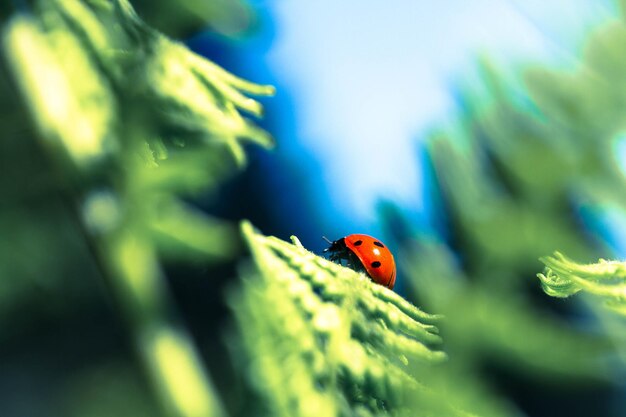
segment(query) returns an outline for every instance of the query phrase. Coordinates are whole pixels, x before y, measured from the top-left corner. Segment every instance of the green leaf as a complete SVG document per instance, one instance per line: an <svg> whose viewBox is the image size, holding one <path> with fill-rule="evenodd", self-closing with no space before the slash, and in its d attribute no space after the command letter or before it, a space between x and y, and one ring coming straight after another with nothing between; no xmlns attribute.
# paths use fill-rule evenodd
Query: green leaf
<svg viewBox="0 0 626 417"><path fill-rule="evenodd" d="M538 275L544 290L548 295L559 297L567 297L581 291L591 295L602 301L609 307L622 315L626 315L626 263L618 261L609 261L601 259L596 264L580 264L566 257L557 251L551 256L540 259L546 266L544 273Z"/></svg>
<svg viewBox="0 0 626 417"><path fill-rule="evenodd" d="M436 347L442 342L434 323L440 320L440 316L425 313L392 291L374 283L366 276L331 262L304 249L296 238L292 236L293 244L258 234L249 223L243 223L242 230L251 250L258 272L245 274L242 290L230 300L251 358L250 370L252 382L265 397L274 415L289 416L349 415L363 413L367 415L403 409L414 392L428 390L413 372L414 367L441 363L447 356Z"/></svg>
<svg viewBox="0 0 626 417"><path fill-rule="evenodd" d="M113 128L117 120L117 104L107 81L98 70L96 65L82 47L80 41L75 34L60 25L52 31L46 31L39 22L34 19L20 16L13 19L8 26L4 35L4 46L14 73L36 123L43 134L53 145L63 149L72 161L83 168L98 162L116 148L116 142L113 133Z"/></svg>

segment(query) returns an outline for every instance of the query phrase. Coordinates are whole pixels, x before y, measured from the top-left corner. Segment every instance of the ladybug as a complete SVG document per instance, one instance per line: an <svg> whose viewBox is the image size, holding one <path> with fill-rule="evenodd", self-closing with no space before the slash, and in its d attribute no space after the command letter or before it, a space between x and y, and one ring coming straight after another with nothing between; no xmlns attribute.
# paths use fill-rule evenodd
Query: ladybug
<svg viewBox="0 0 626 417"><path fill-rule="evenodd" d="M323 251L330 253L329 259L334 262L346 261L347 266L360 272L365 272L375 282L388 288L393 289L396 278L396 268L394 258L392 254L386 246L379 240L371 236L363 234L351 234L340 239L333 241L323 238L331 245Z"/></svg>

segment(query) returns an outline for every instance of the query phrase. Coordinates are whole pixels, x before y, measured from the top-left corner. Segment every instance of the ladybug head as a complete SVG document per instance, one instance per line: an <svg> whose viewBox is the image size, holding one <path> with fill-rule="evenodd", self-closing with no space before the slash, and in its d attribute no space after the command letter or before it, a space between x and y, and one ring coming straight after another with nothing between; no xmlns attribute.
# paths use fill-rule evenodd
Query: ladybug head
<svg viewBox="0 0 626 417"><path fill-rule="evenodd" d="M333 241L330 240L324 236L322 236L322 237L330 246L325 249L324 248L324 252L328 252L335 253L343 252L346 248L345 242L343 238Z"/></svg>
<svg viewBox="0 0 626 417"><path fill-rule="evenodd" d="M345 241L345 237L334 241L331 241L325 237L322 237L331 245L323 251L329 253L329 260L346 266L357 271L366 273L366 271L362 264L354 253L347 248Z"/></svg>

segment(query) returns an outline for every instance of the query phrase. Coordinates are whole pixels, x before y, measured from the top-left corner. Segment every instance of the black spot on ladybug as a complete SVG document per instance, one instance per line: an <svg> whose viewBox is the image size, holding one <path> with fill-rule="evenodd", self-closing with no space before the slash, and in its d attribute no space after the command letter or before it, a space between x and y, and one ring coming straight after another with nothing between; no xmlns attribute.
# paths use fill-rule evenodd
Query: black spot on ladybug
<svg viewBox="0 0 626 417"><path fill-rule="evenodd" d="M371 265L373 268L377 268L381 266L381 262L377 261L375 261L371 263Z"/></svg>
<svg viewBox="0 0 626 417"><path fill-rule="evenodd" d="M359 246L363 243L362 240L358 240L354 242L353 245L355 246Z"/></svg>
<svg viewBox="0 0 626 417"><path fill-rule="evenodd" d="M383 248L384 248L384 246L381 242L377 241L376 240L373 244L376 246Z"/></svg>

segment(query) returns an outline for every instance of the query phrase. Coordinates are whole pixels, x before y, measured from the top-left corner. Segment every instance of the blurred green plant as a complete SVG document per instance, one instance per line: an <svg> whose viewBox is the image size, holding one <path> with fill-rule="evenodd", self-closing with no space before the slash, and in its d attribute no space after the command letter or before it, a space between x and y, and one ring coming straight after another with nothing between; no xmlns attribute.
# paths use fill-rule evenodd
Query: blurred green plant
<svg viewBox="0 0 626 417"><path fill-rule="evenodd" d="M7 250L0 253L0 263L3 273L2 307L8 317L28 297L15 297L20 292L29 292L23 281L29 277L39 281L51 254L49 248L62 259L73 256L62 253L63 241L51 231L27 227L34 220L23 211L43 203L39 218L62 217L70 226L60 228L91 262L77 277L88 271L101 276L128 324L136 349L167 415L193 417L221 415L223 411L195 347L178 318L158 258L169 257L212 261L231 258L238 252L237 228L194 209L182 198L208 192L245 162L244 140L271 147L271 137L239 114L242 110L259 117L262 106L245 94L273 94L273 87L253 84L238 78L142 23L127 0L55 0L34 2L29 13L17 13L3 29L3 67L13 78L2 86L28 108L28 116L37 129L27 128L5 141L6 162L2 194L13 197L4 204L0 216L10 234L24 239L23 246L41 247L41 264L31 251L16 255L15 243L6 241ZM57 288L56 297L75 283L54 267L46 278L46 286ZM26 149L34 149L40 163L33 172L21 165L27 158L18 140L30 140ZM15 119L29 125L21 107ZM32 176L41 184L34 192L29 184ZM32 272L28 277L20 273L26 265ZM16 282L17 291L9 289Z"/></svg>
<svg viewBox="0 0 626 417"><path fill-rule="evenodd" d="M201 31L210 31L229 38L239 38L250 34L258 23L253 8L246 2L242 0L195 0L163 1L137 0L133 3L141 16L147 23L170 36L178 38L184 38L195 35Z"/></svg>
<svg viewBox="0 0 626 417"><path fill-rule="evenodd" d="M570 183L570 192L574 200L587 211L587 216L598 220L597 225L623 220L626 216L626 197L623 192L626 176L623 158L624 133L626 128L622 115L626 99L626 91L621 85L623 70L626 66L626 60L620 46L626 39L626 24L622 18L606 25L589 40L583 59L583 66L577 71L564 77L554 72L542 71L534 74L536 96L538 101L564 137L576 139L576 152L572 154L567 172L576 183ZM582 301L595 316L604 334L612 340L623 367L626 362L626 341L623 317L626 312L624 301L624 266L622 262L602 260L592 264L577 263L560 253L567 253L575 258L589 261L600 256L582 256L562 246L554 246L541 255L559 250L552 255L539 258L546 266L543 274L538 274L543 289L548 295L563 298L579 292L584 294ZM601 252L602 256L614 257L615 243L622 241L622 236L611 236L613 226L595 228L607 242Z"/></svg>
<svg viewBox="0 0 626 417"><path fill-rule="evenodd" d="M404 214L390 203L381 206L388 229L400 247L398 258L408 280L412 298L428 309L445 315L447 320L441 325L450 359L448 367L452 375L463 375L469 385L485 385L487 394L495 400L503 395L497 388L485 382L484 368L494 369L518 380L555 381L580 384L607 381L611 374L604 359L614 351L609 340L538 303L532 285L536 269L528 261L558 249L581 259L594 259L611 248L588 232L589 214L626 213L625 193L614 192L624 187L624 173L614 149L626 127L621 113L626 97L620 85L625 63L621 49L626 33L624 22L609 21L587 40L581 68L574 73L546 69L540 66L527 66L513 77L506 77L496 72L486 58L480 65L480 83L473 79L458 96L462 113L455 121L435 131L426 142L427 164L435 182L434 209L442 213L447 223L442 236L413 231ZM520 412L511 407L507 414L514 415Z"/></svg>
<svg viewBox="0 0 626 417"><path fill-rule="evenodd" d="M622 19L609 23L589 41L581 69L565 77L553 72L543 71L534 73L535 91L538 101L554 121L563 137L577 139L576 147L569 151L572 155L567 172L577 184L571 187L571 193L596 216L624 218L626 214L626 196L621 191L625 185L624 163L620 149L623 144L626 127L621 111L626 103L626 91L621 87L622 71L626 66L626 60L620 46L626 39L626 24ZM624 315L623 298L623 266L621 262L600 260L597 264L579 264L558 252L552 256L542 257L541 261L546 265L545 273L538 275L545 293L557 297L566 297L580 291L605 300L605 305L620 314ZM552 250L557 249L578 258L579 254L573 253L561 246L554 246ZM605 249L603 253L611 252Z"/></svg>

